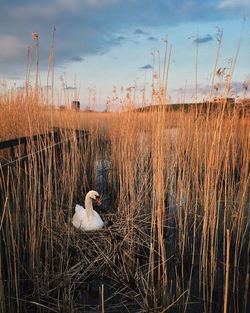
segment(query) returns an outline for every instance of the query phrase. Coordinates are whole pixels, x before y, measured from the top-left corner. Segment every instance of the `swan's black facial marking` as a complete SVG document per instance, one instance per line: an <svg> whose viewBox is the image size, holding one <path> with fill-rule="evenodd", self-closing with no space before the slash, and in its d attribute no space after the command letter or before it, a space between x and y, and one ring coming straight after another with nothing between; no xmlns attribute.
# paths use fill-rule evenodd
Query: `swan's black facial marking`
<svg viewBox="0 0 250 313"><path fill-rule="evenodd" d="M101 204L101 197L99 196L95 196L95 198L90 198L94 201L96 201L96 203L99 207Z"/></svg>
<svg viewBox="0 0 250 313"><path fill-rule="evenodd" d="M95 200L97 205L100 206L101 204L101 197L100 196L96 196L96 199Z"/></svg>

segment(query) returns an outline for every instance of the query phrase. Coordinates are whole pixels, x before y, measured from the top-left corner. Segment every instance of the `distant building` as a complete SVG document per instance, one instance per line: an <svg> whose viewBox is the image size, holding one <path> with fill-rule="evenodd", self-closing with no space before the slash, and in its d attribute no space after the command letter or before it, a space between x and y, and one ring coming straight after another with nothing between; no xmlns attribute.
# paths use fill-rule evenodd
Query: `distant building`
<svg viewBox="0 0 250 313"><path fill-rule="evenodd" d="M80 110L80 101L72 101L71 104L71 109L78 110Z"/></svg>
<svg viewBox="0 0 250 313"><path fill-rule="evenodd" d="M231 106L235 105L235 98L231 97L215 97L213 100L214 103L222 104L233 105Z"/></svg>

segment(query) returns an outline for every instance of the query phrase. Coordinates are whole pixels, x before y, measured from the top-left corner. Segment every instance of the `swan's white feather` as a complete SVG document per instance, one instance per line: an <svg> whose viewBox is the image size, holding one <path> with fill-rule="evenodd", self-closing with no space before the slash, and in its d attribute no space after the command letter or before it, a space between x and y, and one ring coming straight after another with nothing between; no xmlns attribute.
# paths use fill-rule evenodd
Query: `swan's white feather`
<svg viewBox="0 0 250 313"><path fill-rule="evenodd" d="M77 212L81 210L85 210L83 207L77 204L75 208L75 212Z"/></svg>

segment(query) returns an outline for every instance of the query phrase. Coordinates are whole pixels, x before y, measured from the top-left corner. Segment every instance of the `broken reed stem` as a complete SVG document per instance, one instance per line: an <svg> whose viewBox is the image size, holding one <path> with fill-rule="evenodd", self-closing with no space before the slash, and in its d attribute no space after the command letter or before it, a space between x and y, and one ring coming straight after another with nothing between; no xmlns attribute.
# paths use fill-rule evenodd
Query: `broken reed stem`
<svg viewBox="0 0 250 313"><path fill-rule="evenodd" d="M226 266L225 281L224 298L224 308L223 313L227 313L227 308L228 296L228 292L229 274L229 265L230 259L229 261L230 253L230 234L229 229L227 229L226 234L226 241L227 245L226 254Z"/></svg>

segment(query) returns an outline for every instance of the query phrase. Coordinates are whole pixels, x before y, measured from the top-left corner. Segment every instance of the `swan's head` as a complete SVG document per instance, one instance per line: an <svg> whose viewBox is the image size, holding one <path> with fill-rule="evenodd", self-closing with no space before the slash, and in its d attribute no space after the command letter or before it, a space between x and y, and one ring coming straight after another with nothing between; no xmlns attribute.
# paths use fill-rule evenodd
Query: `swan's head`
<svg viewBox="0 0 250 313"><path fill-rule="evenodd" d="M99 194L99 193L93 190L92 190L88 192L86 196L86 199L89 198L93 200L94 202L95 200L95 202L99 207L101 204L101 198Z"/></svg>

